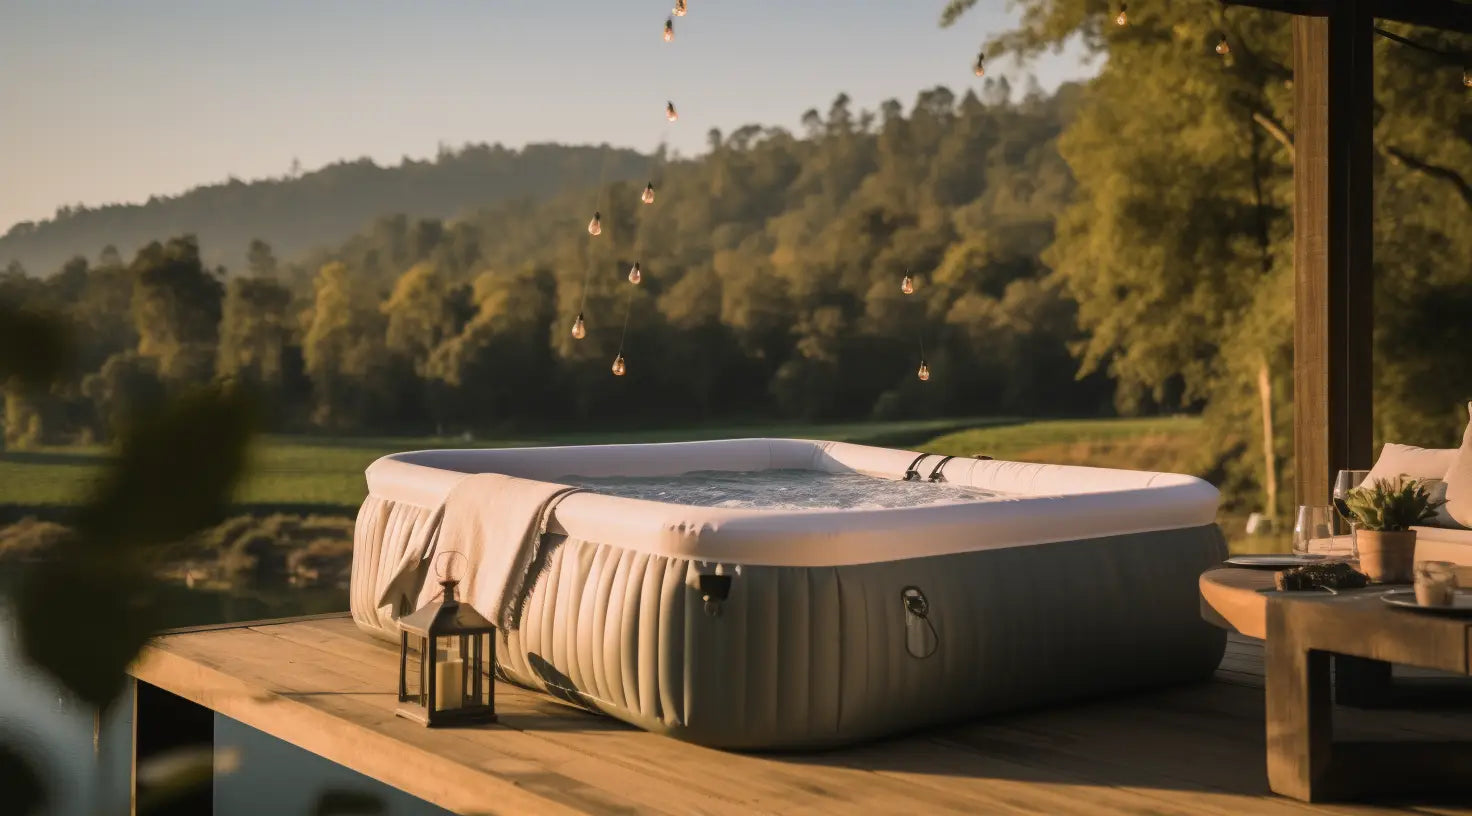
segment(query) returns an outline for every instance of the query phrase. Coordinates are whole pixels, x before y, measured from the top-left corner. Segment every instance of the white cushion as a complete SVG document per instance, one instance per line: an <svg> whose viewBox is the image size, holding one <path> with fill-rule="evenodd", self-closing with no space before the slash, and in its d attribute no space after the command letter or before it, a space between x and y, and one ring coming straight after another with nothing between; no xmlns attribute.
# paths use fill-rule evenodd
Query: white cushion
<svg viewBox="0 0 1472 816"><path fill-rule="evenodd" d="M1366 479L1366 484L1372 484L1376 480L1393 480L1401 476L1419 479L1444 479L1459 454L1458 448L1432 449L1392 443L1386 443Z"/></svg>
<svg viewBox="0 0 1472 816"><path fill-rule="evenodd" d="M1433 502L1442 502L1436 510L1435 516L1425 522L1426 527L1444 528L1456 530L1467 530L1466 526L1458 523L1449 513L1445 504L1447 489L1447 483L1443 480L1438 479L1434 480L1425 480L1425 485Z"/></svg>
<svg viewBox="0 0 1472 816"><path fill-rule="evenodd" d="M1472 527L1472 423L1470 421L1455 460L1444 477L1447 483L1447 498L1446 511L1456 522L1465 527ZM1472 403L1469 403L1469 414L1472 414Z"/></svg>
<svg viewBox="0 0 1472 816"><path fill-rule="evenodd" d="M1466 566L1472 566L1472 529L1449 529L1425 526L1418 526L1413 528L1417 534L1414 560L1432 560L1449 561Z"/></svg>

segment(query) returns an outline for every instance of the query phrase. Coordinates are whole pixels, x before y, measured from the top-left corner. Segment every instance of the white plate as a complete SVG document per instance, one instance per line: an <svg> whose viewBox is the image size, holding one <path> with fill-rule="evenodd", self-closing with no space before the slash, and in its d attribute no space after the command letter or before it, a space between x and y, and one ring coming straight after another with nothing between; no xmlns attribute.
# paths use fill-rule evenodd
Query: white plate
<svg viewBox="0 0 1472 816"><path fill-rule="evenodd" d="M1387 592L1381 595L1381 600L1388 604L1398 607L1433 613L1460 616L1472 615L1472 590L1460 589L1454 594L1452 606L1422 606L1417 603L1414 590L1395 590Z"/></svg>
<svg viewBox="0 0 1472 816"><path fill-rule="evenodd" d="M1267 554L1265 555L1238 555L1227 559L1224 563L1235 566L1265 569L1278 569L1320 563L1328 560L1329 556L1318 554Z"/></svg>

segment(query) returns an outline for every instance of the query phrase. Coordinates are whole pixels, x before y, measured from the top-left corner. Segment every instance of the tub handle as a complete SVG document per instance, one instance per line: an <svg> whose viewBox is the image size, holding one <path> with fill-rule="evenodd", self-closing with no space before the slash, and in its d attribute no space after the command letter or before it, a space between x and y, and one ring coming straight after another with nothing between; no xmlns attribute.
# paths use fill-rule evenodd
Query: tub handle
<svg viewBox="0 0 1472 816"><path fill-rule="evenodd" d="M904 473L903 480L908 481L917 481L922 477L916 467L931 454L926 453L922 453L915 458L906 469Z"/></svg>
<svg viewBox="0 0 1472 816"><path fill-rule="evenodd" d="M944 481L943 469L948 462L956 457L947 455L943 458L932 471L928 477L928 481L933 482L939 482Z"/></svg>
<svg viewBox="0 0 1472 816"><path fill-rule="evenodd" d="M929 617L930 608L928 600L922 590L913 585L904 587L901 594L906 616L905 646L908 653L914 658L925 659L934 654L939 645L938 633Z"/></svg>

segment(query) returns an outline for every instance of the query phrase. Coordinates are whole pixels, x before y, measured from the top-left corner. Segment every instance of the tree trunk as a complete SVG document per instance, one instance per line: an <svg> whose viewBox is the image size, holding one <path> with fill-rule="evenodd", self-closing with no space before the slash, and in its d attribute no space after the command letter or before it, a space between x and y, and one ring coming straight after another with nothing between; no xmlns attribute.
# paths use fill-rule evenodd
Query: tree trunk
<svg viewBox="0 0 1472 816"><path fill-rule="evenodd" d="M1271 519L1276 518L1278 492L1273 413L1273 388L1268 364L1265 357L1260 358L1258 374L1258 389L1261 402L1264 467L1265 514Z"/></svg>

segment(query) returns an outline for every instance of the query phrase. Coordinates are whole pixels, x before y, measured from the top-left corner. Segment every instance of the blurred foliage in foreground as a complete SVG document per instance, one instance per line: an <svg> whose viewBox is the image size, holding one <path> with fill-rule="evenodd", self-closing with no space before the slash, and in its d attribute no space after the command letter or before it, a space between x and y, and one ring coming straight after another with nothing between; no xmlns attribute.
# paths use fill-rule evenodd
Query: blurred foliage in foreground
<svg viewBox="0 0 1472 816"><path fill-rule="evenodd" d="M117 453L92 488L71 529L52 538L45 559L26 563L10 599L20 651L26 660L56 680L81 704L101 711L112 705L124 688L125 671L163 616L158 603L161 585L155 567L161 549L221 520L242 470L246 445L256 421L251 400L240 390L224 386L184 388L146 414L139 414L118 433ZM56 381L75 361L66 325L57 317L0 300L0 381L8 394L32 394ZM0 772L11 812L28 813L44 809L45 787L25 758L34 747L11 745L0 750Z"/></svg>

